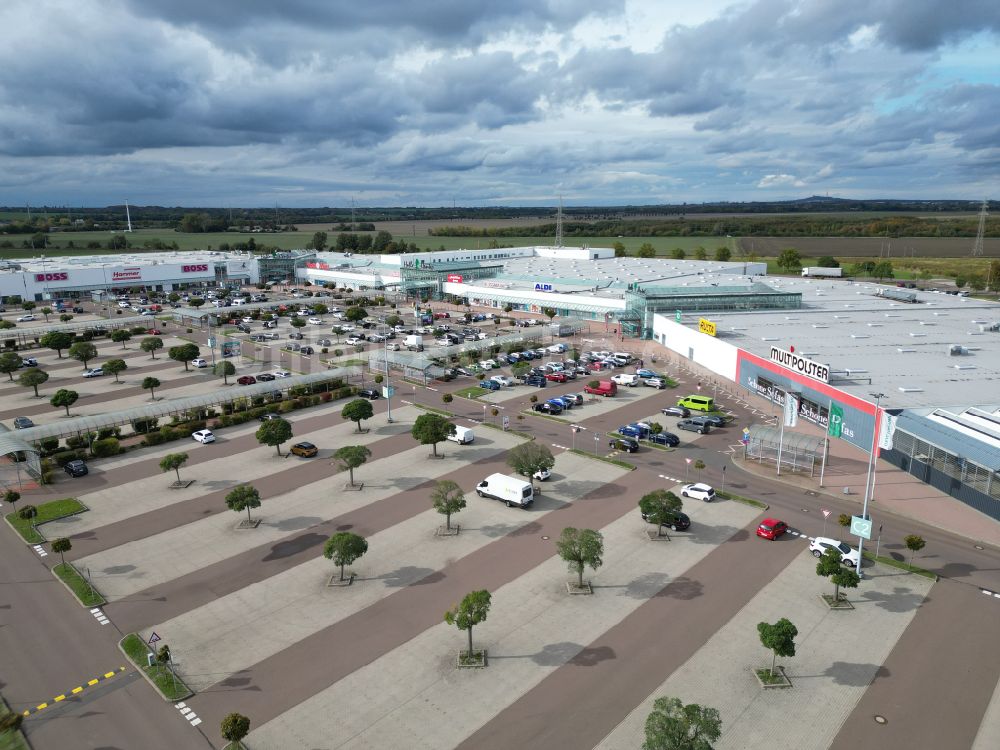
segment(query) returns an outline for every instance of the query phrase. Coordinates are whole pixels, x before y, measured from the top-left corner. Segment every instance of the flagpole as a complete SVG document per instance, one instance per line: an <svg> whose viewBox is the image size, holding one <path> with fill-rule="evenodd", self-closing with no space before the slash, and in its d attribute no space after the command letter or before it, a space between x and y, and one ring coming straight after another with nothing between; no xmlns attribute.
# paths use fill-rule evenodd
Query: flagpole
<svg viewBox="0 0 1000 750"><path fill-rule="evenodd" d="M824 437L824 447L821 468L821 472L819 485L822 489L824 486L824 480L825 470L829 448L829 440L830 418L832 407L832 399L830 399L828 411L828 420L827 431Z"/></svg>
<svg viewBox="0 0 1000 750"><path fill-rule="evenodd" d="M784 391L784 396L783 411L780 416L781 420L781 426L779 436L779 442L777 460L777 469L776 476L780 476L780 463L783 447L783 436L786 419L785 411L787 410L788 391Z"/></svg>

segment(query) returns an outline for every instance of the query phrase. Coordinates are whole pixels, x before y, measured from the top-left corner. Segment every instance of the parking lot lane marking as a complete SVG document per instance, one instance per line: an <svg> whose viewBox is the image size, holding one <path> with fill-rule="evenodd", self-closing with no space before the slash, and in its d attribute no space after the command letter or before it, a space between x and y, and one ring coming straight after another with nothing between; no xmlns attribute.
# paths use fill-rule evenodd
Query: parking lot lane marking
<svg viewBox="0 0 1000 750"><path fill-rule="evenodd" d="M98 683L100 681L96 679L94 679L87 682L87 686L92 686Z"/></svg>
<svg viewBox="0 0 1000 750"><path fill-rule="evenodd" d="M36 712L44 709L49 705L46 703L41 703L43 704L39 704L36 708Z"/></svg>
<svg viewBox="0 0 1000 750"><path fill-rule="evenodd" d="M76 694L83 691L82 690L85 688L77 686L79 687L77 687L73 688L71 692L72 694Z"/></svg>
<svg viewBox="0 0 1000 750"><path fill-rule="evenodd" d="M199 718L191 722L191 726L194 727L199 725L203 721Z"/></svg>
<svg viewBox="0 0 1000 750"><path fill-rule="evenodd" d="M64 701L66 697L64 693L63 695L56 696L53 700L54 703Z"/></svg>

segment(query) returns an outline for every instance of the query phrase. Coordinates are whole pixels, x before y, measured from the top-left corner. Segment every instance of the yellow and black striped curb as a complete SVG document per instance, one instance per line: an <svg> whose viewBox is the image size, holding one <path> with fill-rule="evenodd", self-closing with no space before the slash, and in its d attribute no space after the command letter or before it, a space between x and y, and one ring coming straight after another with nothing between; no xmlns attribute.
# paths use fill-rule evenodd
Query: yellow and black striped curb
<svg viewBox="0 0 1000 750"><path fill-rule="evenodd" d="M122 666L116 671L108 672L83 684L72 689L69 693L56 696L51 701L39 704L33 709L27 709L23 711L23 716L27 717L66 700L67 698L80 693L88 687L92 687L102 682L110 679L124 672L127 668Z"/></svg>

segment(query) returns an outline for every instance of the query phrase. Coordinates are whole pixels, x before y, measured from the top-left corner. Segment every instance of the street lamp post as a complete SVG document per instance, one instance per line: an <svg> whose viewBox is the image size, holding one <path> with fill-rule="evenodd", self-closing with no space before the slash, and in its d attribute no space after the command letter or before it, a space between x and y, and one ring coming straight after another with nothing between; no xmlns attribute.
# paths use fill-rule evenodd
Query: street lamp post
<svg viewBox="0 0 1000 750"><path fill-rule="evenodd" d="M873 435L871 451L868 464L868 468L862 514L862 518L868 519L868 506L872 491L875 456L877 445L878 430L880 423L879 409L880 401L886 394L880 392L871 394L875 399ZM862 558L864 537L859 536L859 553L856 568L856 572L860 577L862 574Z"/></svg>
<svg viewBox="0 0 1000 750"><path fill-rule="evenodd" d="M384 334L386 339L383 341L384 351L385 381L387 412L387 423L393 423L393 419L391 413L391 395L392 393L390 379L390 365L389 361L388 336L389 328L385 326Z"/></svg>

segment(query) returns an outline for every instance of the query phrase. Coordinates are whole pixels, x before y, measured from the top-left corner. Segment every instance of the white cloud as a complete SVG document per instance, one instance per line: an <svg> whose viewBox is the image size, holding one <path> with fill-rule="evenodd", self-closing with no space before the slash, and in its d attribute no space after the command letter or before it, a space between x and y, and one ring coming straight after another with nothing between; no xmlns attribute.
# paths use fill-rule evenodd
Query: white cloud
<svg viewBox="0 0 1000 750"><path fill-rule="evenodd" d="M806 182L790 174L767 174L757 183L757 187L764 189L779 187L806 187Z"/></svg>

